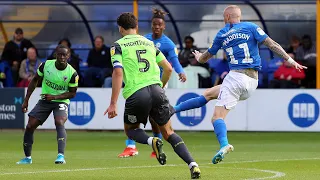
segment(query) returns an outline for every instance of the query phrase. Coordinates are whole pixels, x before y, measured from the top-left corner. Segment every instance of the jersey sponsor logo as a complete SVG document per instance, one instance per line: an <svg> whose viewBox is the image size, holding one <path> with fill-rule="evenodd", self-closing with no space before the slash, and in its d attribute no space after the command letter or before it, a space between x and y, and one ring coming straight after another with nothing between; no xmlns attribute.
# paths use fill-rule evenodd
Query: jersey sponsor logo
<svg viewBox="0 0 320 180"><path fill-rule="evenodd" d="M71 99L69 107L69 114L68 112L70 122L76 125L78 125L80 126L88 124L93 118L95 113L95 104L92 98L87 93L81 92L77 92L76 97L72 99Z"/></svg>
<svg viewBox="0 0 320 180"><path fill-rule="evenodd" d="M299 94L294 97L290 102L288 107L288 111L289 117L293 124L297 126L302 128L306 128L311 126L318 120L319 114L319 105L317 101L314 97L309 94Z"/></svg>
<svg viewBox="0 0 320 180"><path fill-rule="evenodd" d="M62 85L59 85L50 81L47 79L45 79L45 84L49 87L56 90L67 90L67 87Z"/></svg>
<svg viewBox="0 0 320 180"><path fill-rule="evenodd" d="M236 39L242 39L249 40L250 36L250 35L242 33L236 33L234 34L233 34L227 37L223 42L223 46L225 46L230 42Z"/></svg>
<svg viewBox="0 0 320 180"><path fill-rule="evenodd" d="M256 29L258 33L262 36L266 34L265 33L260 27Z"/></svg>
<svg viewBox="0 0 320 180"><path fill-rule="evenodd" d="M121 46L127 47L134 46L154 46L153 43L153 42L144 41L139 40L135 41L126 43L122 43Z"/></svg>
<svg viewBox="0 0 320 180"><path fill-rule="evenodd" d="M176 114L179 121L186 126L196 126L202 122L203 121L206 114L206 104L205 106L198 108L180 112ZM186 93L179 98L176 105L180 104L180 103L190 99L193 98L198 97L199 95L195 93Z"/></svg>
<svg viewBox="0 0 320 180"><path fill-rule="evenodd" d="M115 47L113 47L115 46L111 47L110 52L110 54L112 57L115 53Z"/></svg>

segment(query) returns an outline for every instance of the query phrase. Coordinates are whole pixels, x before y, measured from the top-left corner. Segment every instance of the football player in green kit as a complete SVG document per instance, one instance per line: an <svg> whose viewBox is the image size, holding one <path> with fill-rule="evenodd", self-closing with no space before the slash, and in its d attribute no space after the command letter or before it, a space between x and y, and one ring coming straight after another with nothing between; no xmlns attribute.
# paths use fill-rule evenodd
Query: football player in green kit
<svg viewBox="0 0 320 180"><path fill-rule="evenodd" d="M25 158L21 159L17 164L32 164L31 154L33 142L33 135L36 128L44 123L52 111L53 113L57 132L58 154L56 161L55 159L55 164L65 164L64 152L66 144L66 139L67 137L64 125L68 117L68 106L71 98L75 97L78 85L79 76L74 68L67 63L70 56L70 49L63 45L59 45L56 50L56 60L48 60L40 65L35 76L30 83L27 90L27 93L22 106L22 110L25 114L28 110L28 102L31 95L37 86L38 82L42 80L42 92L40 100L28 115L29 117L28 123L25 130L23 142L23 146L25 155Z"/></svg>

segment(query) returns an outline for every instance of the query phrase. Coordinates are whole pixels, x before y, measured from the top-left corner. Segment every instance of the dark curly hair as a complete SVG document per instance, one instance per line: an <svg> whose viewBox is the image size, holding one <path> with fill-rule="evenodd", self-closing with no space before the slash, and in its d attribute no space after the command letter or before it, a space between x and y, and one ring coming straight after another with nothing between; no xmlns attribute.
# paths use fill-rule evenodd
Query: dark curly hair
<svg viewBox="0 0 320 180"><path fill-rule="evenodd" d="M134 16L135 15L129 12L125 12L127 13L123 13L117 18L117 22L118 26L119 26L125 29L126 30L130 29L134 29L137 28L138 21L136 17Z"/></svg>
<svg viewBox="0 0 320 180"><path fill-rule="evenodd" d="M159 18L165 20L165 17L168 13L160 9L154 8L152 10L153 15L152 20L156 18Z"/></svg>

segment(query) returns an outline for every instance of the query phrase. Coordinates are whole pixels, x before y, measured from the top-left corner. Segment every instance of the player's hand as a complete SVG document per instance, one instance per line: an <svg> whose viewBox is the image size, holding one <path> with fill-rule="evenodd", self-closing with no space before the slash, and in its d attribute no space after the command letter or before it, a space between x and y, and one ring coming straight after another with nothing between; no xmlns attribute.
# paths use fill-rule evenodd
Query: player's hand
<svg viewBox="0 0 320 180"><path fill-rule="evenodd" d="M56 98L56 96L55 95L45 94L41 94L41 95L42 100L46 100L49 101L57 99Z"/></svg>
<svg viewBox="0 0 320 180"><path fill-rule="evenodd" d="M28 101L26 100L25 99L22 105L22 112L25 113L28 111Z"/></svg>
<svg viewBox="0 0 320 180"><path fill-rule="evenodd" d="M192 53L195 57L195 58L199 63L200 56L203 54L196 50L193 52Z"/></svg>
<svg viewBox="0 0 320 180"><path fill-rule="evenodd" d="M110 104L110 105L104 113L104 115L108 114L108 118L111 119L117 116L117 105L113 104Z"/></svg>
<svg viewBox="0 0 320 180"><path fill-rule="evenodd" d="M301 65L295 61L294 62L290 64L290 65L299 71L299 72L304 69L308 69L306 68L308 67Z"/></svg>
<svg viewBox="0 0 320 180"><path fill-rule="evenodd" d="M185 73L179 73L178 76L179 74L179 79L181 82L185 82L187 79Z"/></svg>

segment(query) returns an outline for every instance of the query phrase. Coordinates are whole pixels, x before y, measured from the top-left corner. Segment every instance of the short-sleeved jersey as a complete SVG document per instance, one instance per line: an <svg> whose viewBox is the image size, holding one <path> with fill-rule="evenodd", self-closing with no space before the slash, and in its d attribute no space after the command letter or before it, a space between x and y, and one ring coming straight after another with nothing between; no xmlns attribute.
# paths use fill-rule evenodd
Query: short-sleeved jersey
<svg viewBox="0 0 320 180"><path fill-rule="evenodd" d="M154 84L158 84L162 87L162 83L160 79L160 70L158 66L159 62L165 59L164 55L155 47L153 42L140 35L127 35L115 42L115 44L111 47L110 51L111 55L111 60L114 68L123 68L124 76L124 80L125 86L123 90L123 95L126 100L129 97L138 90L144 87Z"/></svg>
<svg viewBox="0 0 320 180"><path fill-rule="evenodd" d="M42 86L42 94L58 95L69 91L69 87L77 87L78 83L79 77L76 71L72 66L68 64L66 68L63 70L58 70L55 65L55 60L47 60L47 61L41 64L38 69L37 72L40 77L43 77ZM64 102L68 104L70 103L70 99L65 99L63 100L52 100L55 102Z"/></svg>
<svg viewBox="0 0 320 180"><path fill-rule="evenodd" d="M209 53L215 55L220 48L223 48L226 52L229 64L230 70L237 69L243 69L252 68L257 70L261 69L261 59L259 53L258 43L264 41L268 36L260 27L253 23L249 22L241 22L234 24L226 24L226 26L219 31L214 40L212 46L208 50Z"/></svg>
<svg viewBox="0 0 320 180"><path fill-rule="evenodd" d="M156 39L153 39L152 37L152 33L148 33L150 34L146 34L145 37L154 43L157 48L161 51L169 62L173 58L178 58L178 52L176 47L172 40L165 35L163 34L160 38Z"/></svg>

